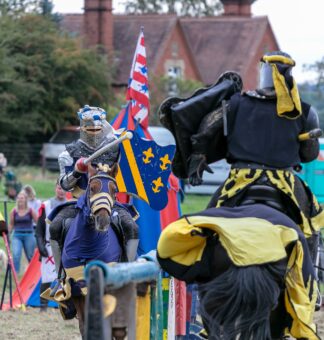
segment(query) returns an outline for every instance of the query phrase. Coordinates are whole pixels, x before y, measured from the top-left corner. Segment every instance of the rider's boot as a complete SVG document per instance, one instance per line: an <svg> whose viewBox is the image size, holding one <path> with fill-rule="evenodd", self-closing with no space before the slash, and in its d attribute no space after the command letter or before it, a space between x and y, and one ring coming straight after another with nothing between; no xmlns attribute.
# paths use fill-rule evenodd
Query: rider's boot
<svg viewBox="0 0 324 340"><path fill-rule="evenodd" d="M136 257L137 257L137 252L139 241L139 239L129 239L126 244L126 251L128 262L135 261Z"/></svg>
<svg viewBox="0 0 324 340"><path fill-rule="evenodd" d="M60 273L61 261L61 249L59 243L55 240L50 239L50 243L52 250L53 255L55 263L55 268L57 273ZM54 296L60 285L60 277L58 277L53 283L51 286L50 297L54 297Z"/></svg>
<svg viewBox="0 0 324 340"><path fill-rule="evenodd" d="M55 263L55 267L57 274L59 271L61 260L61 249L59 244L56 240L50 239L50 243L52 250L53 255Z"/></svg>
<svg viewBox="0 0 324 340"><path fill-rule="evenodd" d="M61 209L51 222L49 227L50 235L50 243L52 250L54 258L56 270L58 277L52 285L51 290L50 296L53 297L60 286L61 273L64 273L61 262L62 254L62 250L64 242L64 238L67 231L72 218L76 217L77 209L72 205L65 207Z"/></svg>

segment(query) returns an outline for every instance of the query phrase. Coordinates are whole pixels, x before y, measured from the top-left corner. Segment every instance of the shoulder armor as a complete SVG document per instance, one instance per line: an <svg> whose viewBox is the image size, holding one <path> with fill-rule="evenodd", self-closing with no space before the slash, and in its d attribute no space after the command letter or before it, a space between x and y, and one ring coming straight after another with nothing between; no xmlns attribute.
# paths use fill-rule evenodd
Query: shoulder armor
<svg viewBox="0 0 324 340"><path fill-rule="evenodd" d="M65 174L66 170L65 169L66 167L74 165L73 164L73 159L69 154L67 151L64 151L59 155L58 160L59 165L60 173L61 176Z"/></svg>
<svg viewBox="0 0 324 340"><path fill-rule="evenodd" d="M69 151L63 151L58 157L58 159L59 165L68 166L72 166L73 164L73 159L68 152Z"/></svg>

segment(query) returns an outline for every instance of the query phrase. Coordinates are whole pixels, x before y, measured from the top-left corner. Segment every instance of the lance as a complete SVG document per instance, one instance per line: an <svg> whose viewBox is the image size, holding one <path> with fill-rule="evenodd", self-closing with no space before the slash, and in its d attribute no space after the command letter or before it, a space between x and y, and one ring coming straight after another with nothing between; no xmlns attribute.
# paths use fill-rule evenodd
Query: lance
<svg viewBox="0 0 324 340"><path fill-rule="evenodd" d="M133 135L133 133L129 131L127 131L127 132L119 137L119 138L108 144L99 149L90 156L84 160L83 164L87 165L93 160L95 159L109 150L117 145L118 145L124 141L124 140L128 140L132 139Z"/></svg>
<svg viewBox="0 0 324 340"><path fill-rule="evenodd" d="M310 139L314 139L318 138L322 136L322 130L319 128L317 128L312 130L299 135L298 138L299 141L305 141Z"/></svg>

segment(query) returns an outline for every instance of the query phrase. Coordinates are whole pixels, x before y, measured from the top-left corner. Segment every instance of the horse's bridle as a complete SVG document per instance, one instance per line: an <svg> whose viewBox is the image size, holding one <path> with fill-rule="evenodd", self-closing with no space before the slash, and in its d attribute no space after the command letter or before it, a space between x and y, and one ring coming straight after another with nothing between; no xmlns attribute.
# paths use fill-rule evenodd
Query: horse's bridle
<svg viewBox="0 0 324 340"><path fill-rule="evenodd" d="M104 209L108 211L109 215L111 215L112 208L114 204L114 200L112 196L112 195L107 192L101 192L94 194L92 197L88 196L88 206L89 206L91 210L91 215L89 216L93 217L95 213L101 209ZM109 190L109 186L108 183L112 181L116 187L117 187L115 179L109 175L100 173L93 176L89 178L88 187L89 188L90 188L90 184L92 180L97 179L95 178L100 179L100 180L104 178L108 180L107 185L107 186Z"/></svg>

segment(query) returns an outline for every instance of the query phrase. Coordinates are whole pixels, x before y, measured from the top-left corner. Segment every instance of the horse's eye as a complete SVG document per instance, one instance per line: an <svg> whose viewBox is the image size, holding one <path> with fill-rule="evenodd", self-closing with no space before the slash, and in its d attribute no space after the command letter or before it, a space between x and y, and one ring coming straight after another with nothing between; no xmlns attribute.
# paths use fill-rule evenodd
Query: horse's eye
<svg viewBox="0 0 324 340"><path fill-rule="evenodd" d="M102 184L101 184L100 180L95 179L95 180L92 181L90 188L90 193L94 194L100 192Z"/></svg>

